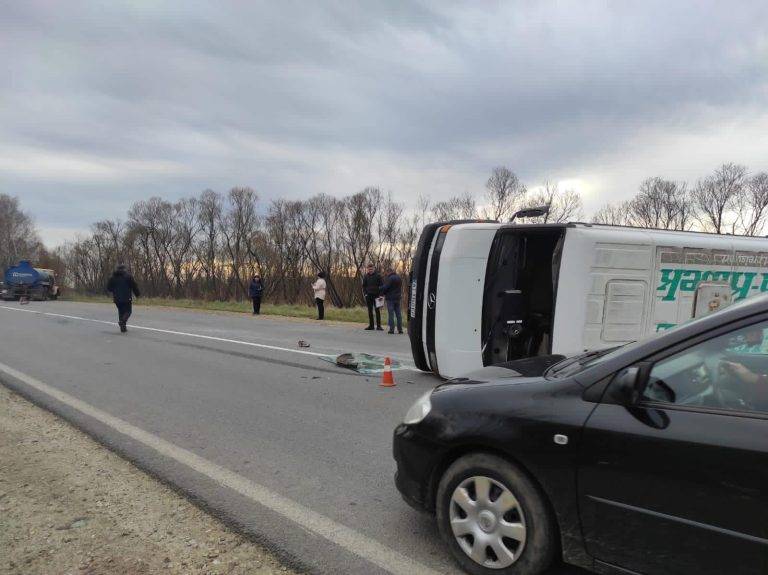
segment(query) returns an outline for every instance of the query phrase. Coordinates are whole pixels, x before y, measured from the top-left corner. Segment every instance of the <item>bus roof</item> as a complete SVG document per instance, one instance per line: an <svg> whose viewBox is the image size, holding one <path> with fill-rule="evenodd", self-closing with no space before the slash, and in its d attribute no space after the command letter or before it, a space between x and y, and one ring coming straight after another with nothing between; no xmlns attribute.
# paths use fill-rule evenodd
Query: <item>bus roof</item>
<svg viewBox="0 0 768 575"><path fill-rule="evenodd" d="M630 232L644 232L656 234L671 235L702 236L712 238L749 239L750 240L766 240L768 237L764 236L746 236L734 234L719 234L710 232L687 230L673 230L658 228L623 225L615 225L574 221L573 222L551 223L505 223L500 225L500 229L533 228L547 228L551 229L562 228L580 228L619 232L623 231Z"/></svg>

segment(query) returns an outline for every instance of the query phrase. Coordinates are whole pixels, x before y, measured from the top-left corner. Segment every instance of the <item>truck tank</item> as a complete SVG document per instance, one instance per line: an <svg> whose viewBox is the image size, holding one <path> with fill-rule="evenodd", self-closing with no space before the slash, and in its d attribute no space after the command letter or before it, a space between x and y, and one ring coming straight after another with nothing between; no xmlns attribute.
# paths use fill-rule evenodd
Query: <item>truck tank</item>
<svg viewBox="0 0 768 575"><path fill-rule="evenodd" d="M10 267L5 271L3 300L14 300L24 297L38 300L55 299L58 295L58 289L56 285L54 271L44 269L34 268L29 261L21 260L18 265Z"/></svg>

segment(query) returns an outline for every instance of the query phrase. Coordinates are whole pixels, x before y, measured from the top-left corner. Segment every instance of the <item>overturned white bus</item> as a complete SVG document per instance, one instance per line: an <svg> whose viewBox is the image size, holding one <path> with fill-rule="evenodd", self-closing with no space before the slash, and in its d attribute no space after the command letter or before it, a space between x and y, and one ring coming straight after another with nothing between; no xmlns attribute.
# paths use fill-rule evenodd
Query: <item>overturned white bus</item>
<svg viewBox="0 0 768 575"><path fill-rule="evenodd" d="M494 222L450 222L427 225L423 230L413 264L410 289L409 332L414 360L418 368L446 377L456 377L482 367L522 358L554 354L568 355L626 343L651 332L666 329L690 318L697 296L711 298L713 289L724 293L710 302L710 309L768 290L768 239L578 223L560 224L502 224Z"/></svg>

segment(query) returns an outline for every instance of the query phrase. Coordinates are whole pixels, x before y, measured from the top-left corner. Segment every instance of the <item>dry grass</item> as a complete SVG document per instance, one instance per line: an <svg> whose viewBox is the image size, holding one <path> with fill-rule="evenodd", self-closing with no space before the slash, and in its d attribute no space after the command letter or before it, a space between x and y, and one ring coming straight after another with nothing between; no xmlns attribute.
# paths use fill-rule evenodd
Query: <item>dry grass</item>
<svg viewBox="0 0 768 575"><path fill-rule="evenodd" d="M252 313L251 301L238 302L234 301L212 301L189 299L151 298L139 298L135 305L168 307L214 311L222 311L240 313ZM261 314L266 315L303 318L316 318L316 308L304 305L274 304L264 302L261 307ZM368 323L367 312L365 307L337 308L327 305L325 311L325 316L327 320L355 323ZM94 303L110 303L111 299L105 296L84 295L70 292L63 297L64 300Z"/></svg>

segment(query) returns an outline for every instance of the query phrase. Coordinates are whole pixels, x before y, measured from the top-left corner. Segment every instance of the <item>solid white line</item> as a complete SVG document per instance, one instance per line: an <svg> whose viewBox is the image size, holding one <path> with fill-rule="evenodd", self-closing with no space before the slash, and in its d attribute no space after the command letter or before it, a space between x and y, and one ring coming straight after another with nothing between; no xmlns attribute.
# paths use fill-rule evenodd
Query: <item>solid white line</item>
<svg viewBox="0 0 768 575"><path fill-rule="evenodd" d="M150 331L182 336L236 344L266 349L320 357L324 357L330 354L325 354L276 346L245 341L179 331L156 328L131 324L131 329ZM39 311L7 306L0 306L1 309L31 313L53 317L58 317L83 321L117 326L118 324L114 322L83 317Z"/></svg>
<svg viewBox="0 0 768 575"><path fill-rule="evenodd" d="M440 575L436 571L347 526L343 525L240 475L114 416L0 362L0 371L17 380L102 423L153 450L206 476L219 484L236 492L265 507L300 526L395 575Z"/></svg>
<svg viewBox="0 0 768 575"><path fill-rule="evenodd" d="M242 345L258 348L318 357L326 357L333 354L314 352L251 342L193 333L149 327L131 324L131 329L150 331L175 335ZM2 305L0 305L0 309L4 309L12 311L23 312L53 317L57 317L116 326L119 325L115 322L89 318L21 308ZM405 364L401 364L403 369L411 371L420 372L417 368Z"/></svg>

